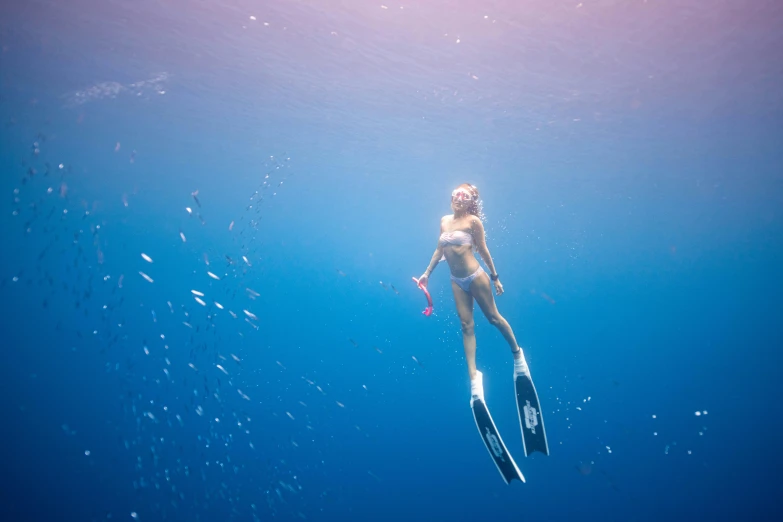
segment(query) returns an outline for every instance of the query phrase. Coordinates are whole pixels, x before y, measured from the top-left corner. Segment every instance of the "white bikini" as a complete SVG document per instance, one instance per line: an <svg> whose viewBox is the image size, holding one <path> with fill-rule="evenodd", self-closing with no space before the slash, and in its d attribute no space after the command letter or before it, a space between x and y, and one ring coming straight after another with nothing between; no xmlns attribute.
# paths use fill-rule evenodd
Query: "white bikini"
<svg viewBox="0 0 783 522"><path fill-rule="evenodd" d="M446 232L441 234L439 240L439 244L442 248L448 245L473 245L473 239L472 234L458 230L453 232ZM455 282L460 288L466 292L470 292L470 285L475 278L480 274L484 272L480 264L478 268L475 272L468 276L463 278L458 278L451 274L451 280Z"/></svg>

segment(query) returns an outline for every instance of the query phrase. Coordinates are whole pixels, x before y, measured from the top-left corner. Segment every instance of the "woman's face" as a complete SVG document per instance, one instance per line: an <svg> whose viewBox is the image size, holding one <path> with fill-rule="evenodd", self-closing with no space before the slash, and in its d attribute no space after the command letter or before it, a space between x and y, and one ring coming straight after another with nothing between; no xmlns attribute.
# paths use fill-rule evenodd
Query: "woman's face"
<svg viewBox="0 0 783 522"><path fill-rule="evenodd" d="M475 198L474 194L467 187L461 186L455 189L452 193L452 208L456 210L467 210L473 202Z"/></svg>

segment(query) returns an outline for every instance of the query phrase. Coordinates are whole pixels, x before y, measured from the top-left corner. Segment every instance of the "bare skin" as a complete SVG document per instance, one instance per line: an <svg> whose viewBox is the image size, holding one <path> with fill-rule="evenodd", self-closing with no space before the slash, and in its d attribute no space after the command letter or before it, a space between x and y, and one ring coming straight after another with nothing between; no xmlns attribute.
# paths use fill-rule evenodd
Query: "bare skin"
<svg viewBox="0 0 783 522"><path fill-rule="evenodd" d="M451 283L458 314L461 322L464 346L470 380L476 377L476 343L473 314L474 300L490 323L497 328L506 340L514 353L519 349L513 332L509 324L497 309L491 287L492 282L499 297L505 291L499 279L493 282L487 273L483 272L473 279L467 293L453 281ZM493 261L486 244L483 224L478 217L468 212L470 204L461 199L452 199L453 215L445 216L441 219L440 233L463 231L471 234L477 251L492 274L496 273ZM444 255L453 277L463 278L472 274L481 266L473 253L471 245L449 245L441 246L439 242L428 267L418 282L426 287L430 273Z"/></svg>

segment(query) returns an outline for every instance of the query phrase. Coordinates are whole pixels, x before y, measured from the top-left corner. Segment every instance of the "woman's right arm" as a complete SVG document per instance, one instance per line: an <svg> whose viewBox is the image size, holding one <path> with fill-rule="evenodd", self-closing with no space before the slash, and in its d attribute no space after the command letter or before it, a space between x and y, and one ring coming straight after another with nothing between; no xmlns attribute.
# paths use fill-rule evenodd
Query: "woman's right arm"
<svg viewBox="0 0 783 522"><path fill-rule="evenodd" d="M443 249L439 243L424 274L427 278L430 275L439 262L443 255Z"/></svg>
<svg viewBox="0 0 783 522"><path fill-rule="evenodd" d="M426 287L429 276L437 265L443 256L443 248L440 243L438 239L438 243L434 253L428 266L424 273L419 279L419 284ZM440 230L442 234L443 226L443 220L442 218Z"/></svg>

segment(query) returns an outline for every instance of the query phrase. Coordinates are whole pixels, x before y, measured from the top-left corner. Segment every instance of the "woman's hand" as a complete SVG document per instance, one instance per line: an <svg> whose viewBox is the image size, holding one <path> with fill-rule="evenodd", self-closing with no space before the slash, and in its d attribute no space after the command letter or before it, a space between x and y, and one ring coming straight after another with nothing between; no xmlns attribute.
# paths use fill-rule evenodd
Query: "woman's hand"
<svg viewBox="0 0 783 522"><path fill-rule="evenodd" d="M495 288L496 294L496 295L501 296L504 292L504 291L502 283L498 280L493 281L493 284Z"/></svg>
<svg viewBox="0 0 783 522"><path fill-rule="evenodd" d="M417 283L418 285L426 288L428 283L428 275L425 273L418 278Z"/></svg>

